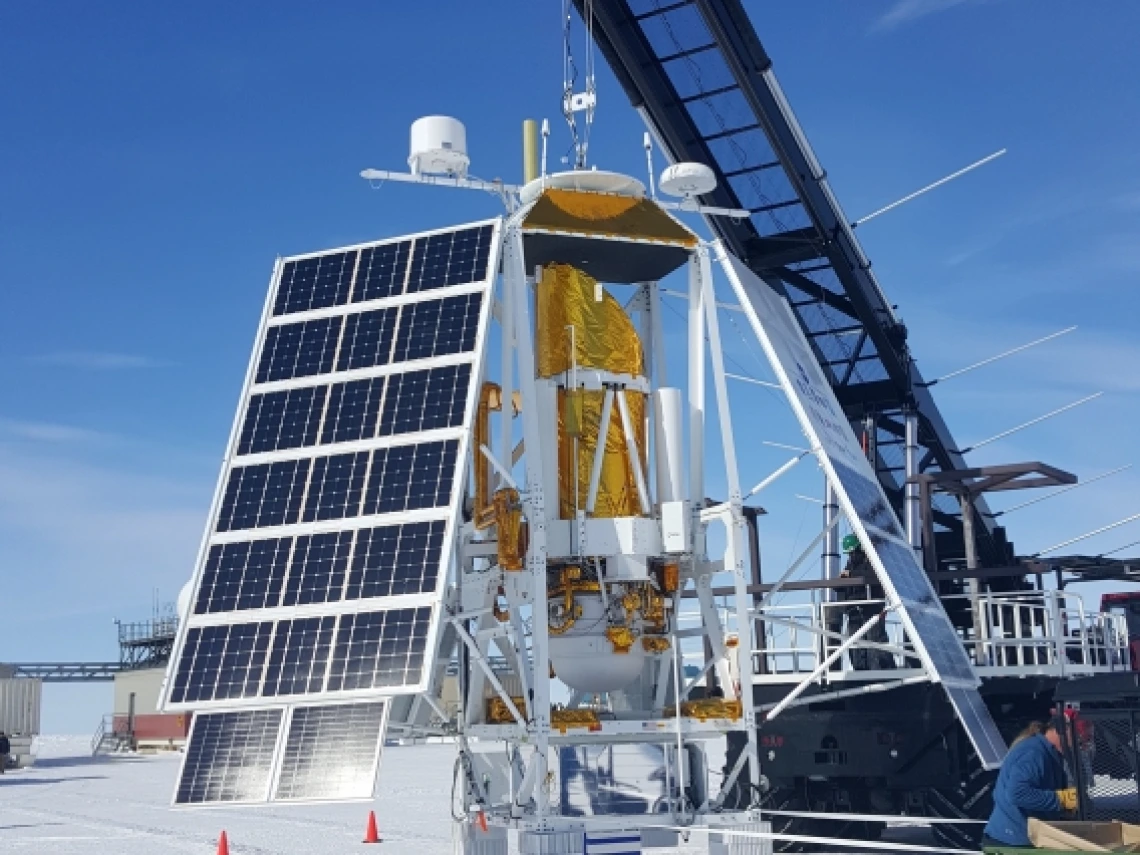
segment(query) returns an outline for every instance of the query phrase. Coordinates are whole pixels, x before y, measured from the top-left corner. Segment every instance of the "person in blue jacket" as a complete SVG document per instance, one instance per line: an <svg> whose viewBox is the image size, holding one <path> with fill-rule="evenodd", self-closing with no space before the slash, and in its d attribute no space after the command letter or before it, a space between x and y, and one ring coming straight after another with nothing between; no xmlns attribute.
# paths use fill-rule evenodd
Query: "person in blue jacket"
<svg viewBox="0 0 1140 855"><path fill-rule="evenodd" d="M1076 788L1069 787L1064 767L1062 735L1055 724L1034 723L1013 743L999 773L993 792L994 807L984 831L983 846L1032 847L1028 832L1028 818L1059 819L1064 813L1075 811L1077 804Z"/></svg>

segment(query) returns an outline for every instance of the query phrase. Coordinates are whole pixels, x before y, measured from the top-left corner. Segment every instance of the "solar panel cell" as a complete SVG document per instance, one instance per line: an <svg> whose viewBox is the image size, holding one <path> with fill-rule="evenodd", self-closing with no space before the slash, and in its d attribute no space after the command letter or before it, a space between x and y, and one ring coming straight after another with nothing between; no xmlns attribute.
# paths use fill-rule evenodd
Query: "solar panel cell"
<svg viewBox="0 0 1140 855"><path fill-rule="evenodd" d="M359 530L346 591L346 599L360 599L425 593L436 589L441 559L445 520L432 521Z"/></svg>
<svg viewBox="0 0 1140 855"><path fill-rule="evenodd" d="M291 717L274 795L275 800L332 799L368 798L372 791L377 757L381 747L386 704L382 701L294 708Z"/></svg>
<svg viewBox="0 0 1140 855"><path fill-rule="evenodd" d="M260 541L217 544L211 547L195 607L194 614L203 614L275 607L278 603L292 544L292 538L273 538Z"/></svg>
<svg viewBox="0 0 1140 855"><path fill-rule="evenodd" d="M342 597L346 571L354 534L351 530L302 536L296 539L283 600L285 606L304 605L339 601Z"/></svg>
<svg viewBox="0 0 1140 855"><path fill-rule="evenodd" d="M470 376L470 364L463 364L410 372L393 376L389 379L383 414L379 428L379 435L384 436L452 427L461 424L468 395Z"/></svg>
<svg viewBox="0 0 1140 855"><path fill-rule="evenodd" d="M331 388L328 407L324 420L321 437L322 444L328 444L353 441L375 437L376 423L386 382L384 377L374 378L335 384Z"/></svg>
<svg viewBox="0 0 1140 855"><path fill-rule="evenodd" d="M273 627L273 622L214 625L192 629L188 634L179 665L179 677L174 686L173 696L177 702L192 702L226 700L256 697L260 687L261 674Z"/></svg>
<svg viewBox="0 0 1140 855"><path fill-rule="evenodd" d="M488 225L476 228L431 235L416 240L407 290L408 294L486 279L493 229Z"/></svg>
<svg viewBox="0 0 1140 855"><path fill-rule="evenodd" d="M310 460L302 459L238 467L232 469L220 511L217 530L221 532L283 525L297 522L310 467Z"/></svg>
<svg viewBox="0 0 1140 855"><path fill-rule="evenodd" d="M411 244L410 240L373 247L363 250L361 257L360 267L353 294L353 303L396 296L403 293L409 250Z"/></svg>
<svg viewBox="0 0 1140 855"><path fill-rule="evenodd" d="M369 458L369 451L316 458L313 463L312 476L308 489L302 521L307 522L322 520L341 519L358 515Z"/></svg>
<svg viewBox="0 0 1140 855"><path fill-rule="evenodd" d="M407 305L403 307L392 359L395 363L471 351L474 347L482 299L481 293L472 293Z"/></svg>
<svg viewBox="0 0 1140 855"><path fill-rule="evenodd" d="M411 686L420 683L432 608L425 607L416 609L401 609L345 615L341 618L334 647L327 687L329 692Z"/></svg>
<svg viewBox="0 0 1140 855"><path fill-rule="evenodd" d="M277 625L272 648L266 670L262 695L268 697L320 693L324 682L336 619L335 615L281 621Z"/></svg>
<svg viewBox="0 0 1140 855"><path fill-rule="evenodd" d="M341 330L342 319L338 316L310 320L268 327L256 376L257 383L285 380L325 373L331 371Z"/></svg>
<svg viewBox="0 0 1140 855"><path fill-rule="evenodd" d="M370 515L446 506L450 501L458 444L456 440L393 447L375 450L364 503L363 515Z"/></svg>
<svg viewBox="0 0 1140 855"><path fill-rule="evenodd" d="M174 802L183 805L264 801L268 797L275 750L284 712L280 709L210 712L195 715Z"/></svg>
<svg viewBox="0 0 1140 855"><path fill-rule="evenodd" d="M328 389L324 386L313 386L252 396L243 426L237 451L238 455L253 454L315 445Z"/></svg>
<svg viewBox="0 0 1140 855"><path fill-rule="evenodd" d="M286 263L283 269L273 311L275 316L344 304L348 299L358 254L357 249L352 251L312 257Z"/></svg>
<svg viewBox="0 0 1140 855"><path fill-rule="evenodd" d="M345 331L337 362L337 371L343 371L368 368L387 364L390 359L393 334L400 308L393 307L358 313L348 315L345 321Z"/></svg>

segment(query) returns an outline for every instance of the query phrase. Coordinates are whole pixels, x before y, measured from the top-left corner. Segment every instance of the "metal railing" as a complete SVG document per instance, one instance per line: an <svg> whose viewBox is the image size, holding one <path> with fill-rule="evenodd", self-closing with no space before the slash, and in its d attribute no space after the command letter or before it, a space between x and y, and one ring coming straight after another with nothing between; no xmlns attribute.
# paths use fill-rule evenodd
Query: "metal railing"
<svg viewBox="0 0 1140 855"><path fill-rule="evenodd" d="M942 600L948 611L960 610L974 615L975 629L958 633L980 676L1073 676L1129 670L1128 632L1124 617L1086 610L1078 594L1055 591L948 596ZM884 607L882 599L836 602L815 602L769 607L756 617L758 648L754 660L755 682L793 682L812 672L842 641L822 634L823 630L847 636ZM890 613L882 624L845 653L823 679L831 681L909 676L920 672L917 659L902 652L914 650L896 613Z"/></svg>
<svg viewBox="0 0 1140 855"><path fill-rule="evenodd" d="M116 749L120 748L124 743L129 743L132 739L129 717L122 714L104 714L101 719L100 723L91 740L92 755L98 754L106 745L112 745Z"/></svg>

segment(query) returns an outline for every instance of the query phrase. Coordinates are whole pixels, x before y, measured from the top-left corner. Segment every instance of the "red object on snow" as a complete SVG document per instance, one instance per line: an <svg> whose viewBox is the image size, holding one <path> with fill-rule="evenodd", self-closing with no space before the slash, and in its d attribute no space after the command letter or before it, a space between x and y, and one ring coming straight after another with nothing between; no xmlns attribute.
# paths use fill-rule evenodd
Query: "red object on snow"
<svg viewBox="0 0 1140 855"><path fill-rule="evenodd" d="M218 841L217 851L216 855L229 855L228 839L225 830L222 830Z"/></svg>
<svg viewBox="0 0 1140 855"><path fill-rule="evenodd" d="M477 823L481 831L485 833L488 831L488 827L486 819L485 811L480 810L477 815Z"/></svg>
<svg viewBox="0 0 1140 855"><path fill-rule="evenodd" d="M365 837L362 843L382 843L378 832L377 823L374 811L370 811L367 824Z"/></svg>

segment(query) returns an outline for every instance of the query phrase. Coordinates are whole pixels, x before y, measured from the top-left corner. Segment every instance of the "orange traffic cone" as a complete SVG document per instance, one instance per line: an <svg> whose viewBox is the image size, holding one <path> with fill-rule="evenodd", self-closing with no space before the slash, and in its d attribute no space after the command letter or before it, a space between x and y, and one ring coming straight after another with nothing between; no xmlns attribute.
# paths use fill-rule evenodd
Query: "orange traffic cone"
<svg viewBox="0 0 1140 855"><path fill-rule="evenodd" d="M217 851L216 855L229 855L228 839L226 832L222 829L218 842Z"/></svg>
<svg viewBox="0 0 1140 855"><path fill-rule="evenodd" d="M480 810L477 815L477 824L481 831L485 833L488 831L488 826L484 810Z"/></svg>
<svg viewBox="0 0 1140 855"><path fill-rule="evenodd" d="M365 837L362 843L382 843L378 832L377 823L374 811L370 811L367 824Z"/></svg>

